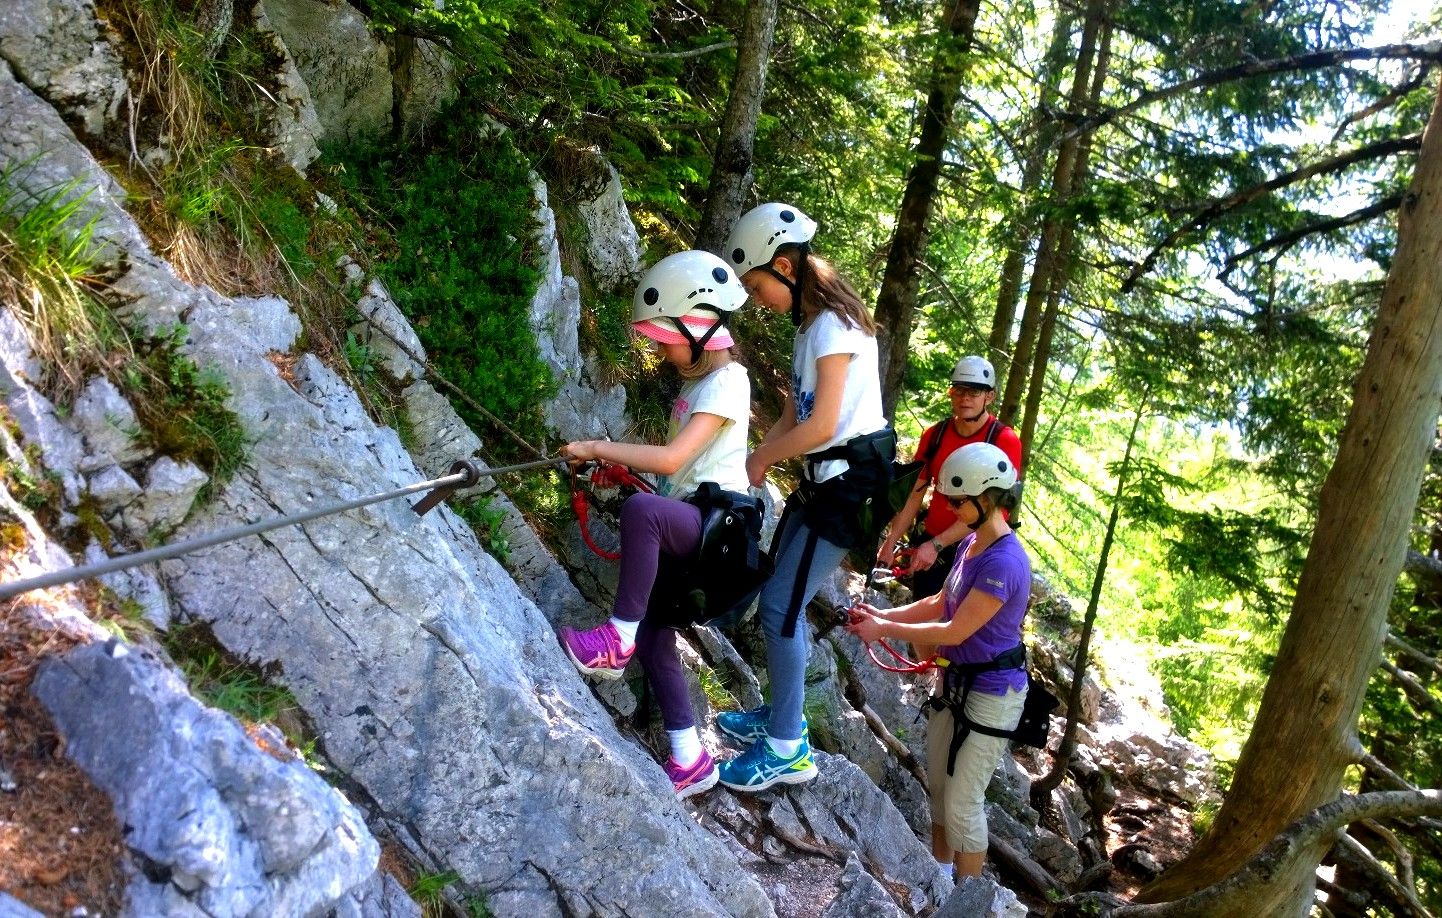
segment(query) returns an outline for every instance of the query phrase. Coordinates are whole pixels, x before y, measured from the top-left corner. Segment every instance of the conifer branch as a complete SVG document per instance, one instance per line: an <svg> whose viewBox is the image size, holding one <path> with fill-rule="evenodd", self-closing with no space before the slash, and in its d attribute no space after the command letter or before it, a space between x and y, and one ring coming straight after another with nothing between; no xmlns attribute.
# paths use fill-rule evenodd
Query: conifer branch
<svg viewBox="0 0 1442 918"><path fill-rule="evenodd" d="M697 48L683 51L665 52L649 52L618 45L614 47L618 53L650 60L667 59L684 59L697 57L717 51L736 47L736 40L728 40Z"/></svg>
<svg viewBox="0 0 1442 918"><path fill-rule="evenodd" d="M1199 209L1190 219L1175 228L1135 266L1121 284L1120 291L1126 293L1133 289L1141 277L1153 268L1163 252L1194 231L1202 230L1222 217L1275 191L1318 176L1342 171L1357 164L1417 150L1421 144L1421 133L1398 138L1391 138L1351 150L1276 176L1266 181L1212 201Z"/></svg>
<svg viewBox="0 0 1442 918"><path fill-rule="evenodd" d="M1442 40L1429 42L1396 44L1367 48L1339 49L1320 51L1283 58L1249 62L1205 73L1184 81L1144 93L1126 104L1078 121L1062 140L1090 131L1149 105L1193 90L1257 76L1328 68L1355 61L1392 59L1442 62Z"/></svg>
<svg viewBox="0 0 1442 918"><path fill-rule="evenodd" d="M1272 238L1228 257L1224 265L1223 276L1227 275L1242 261L1258 254L1278 248L1287 249L1297 244L1308 236L1329 232L1369 220L1400 207L1404 198L1404 194L1395 194L1346 215L1315 222Z"/></svg>

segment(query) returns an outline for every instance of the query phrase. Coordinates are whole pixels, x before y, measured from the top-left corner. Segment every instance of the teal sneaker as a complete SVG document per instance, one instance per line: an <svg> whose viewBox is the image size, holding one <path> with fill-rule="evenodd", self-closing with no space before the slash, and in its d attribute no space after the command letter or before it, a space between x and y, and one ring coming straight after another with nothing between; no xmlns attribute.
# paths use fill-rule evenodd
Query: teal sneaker
<svg viewBox="0 0 1442 918"><path fill-rule="evenodd" d="M755 709L739 711L729 711L719 712L715 718L715 723L719 730L731 738L748 744L766 736L770 713L769 705L763 705Z"/></svg>
<svg viewBox="0 0 1442 918"><path fill-rule="evenodd" d="M748 744L769 736L768 729L770 714L769 705L763 705L758 708L746 711L729 711L719 712L715 718L716 727L729 738ZM802 724L802 739L809 740L809 726L804 718Z"/></svg>
<svg viewBox="0 0 1442 918"><path fill-rule="evenodd" d="M748 749L739 756L721 764L719 771L720 783L734 790L746 792L759 792L780 783L799 784L813 779L819 774L813 761L808 739L803 736L796 754L788 759L777 755L765 738L759 739Z"/></svg>

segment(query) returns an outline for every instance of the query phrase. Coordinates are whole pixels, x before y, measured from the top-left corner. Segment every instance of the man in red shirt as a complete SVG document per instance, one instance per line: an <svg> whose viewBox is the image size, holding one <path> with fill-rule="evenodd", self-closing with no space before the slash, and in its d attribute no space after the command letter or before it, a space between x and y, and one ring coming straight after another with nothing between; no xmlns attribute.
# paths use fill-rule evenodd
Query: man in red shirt
<svg viewBox="0 0 1442 918"><path fill-rule="evenodd" d="M889 566L893 563L897 544L908 532L920 509L926 493L947 457L959 447L973 442L989 442L1000 448L1020 471L1022 446L1018 436L1011 427L1002 424L987 410L995 397L995 372L990 362L981 356L967 356L958 361L953 371L950 389L951 417L927 429L920 438L915 459L925 461L916 485L905 506L893 519L878 556L879 565ZM970 531L949 507L946 497L933 488L923 523L928 540L915 547L910 570L913 596L918 599L939 593L952 566L958 544Z"/></svg>

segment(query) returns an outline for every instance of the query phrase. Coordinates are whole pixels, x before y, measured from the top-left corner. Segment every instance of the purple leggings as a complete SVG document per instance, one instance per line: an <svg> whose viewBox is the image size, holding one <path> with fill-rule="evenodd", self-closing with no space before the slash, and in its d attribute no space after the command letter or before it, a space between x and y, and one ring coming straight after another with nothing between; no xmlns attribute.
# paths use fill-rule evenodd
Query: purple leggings
<svg viewBox="0 0 1442 918"><path fill-rule="evenodd" d="M641 622L636 638L636 652L651 684L667 730L677 730L695 726L696 720L691 706L684 674L676 647L676 629L654 626L645 618L660 563L676 564L691 557L699 548L701 532L701 514L697 507L679 500L638 492L623 503L620 520L621 562L613 615L622 620Z"/></svg>

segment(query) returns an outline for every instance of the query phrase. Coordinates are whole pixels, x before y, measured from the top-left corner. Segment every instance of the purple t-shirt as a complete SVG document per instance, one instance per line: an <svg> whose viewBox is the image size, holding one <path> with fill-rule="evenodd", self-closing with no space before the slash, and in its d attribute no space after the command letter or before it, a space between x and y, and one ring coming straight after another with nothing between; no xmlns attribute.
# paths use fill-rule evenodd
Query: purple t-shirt
<svg viewBox="0 0 1442 918"><path fill-rule="evenodd" d="M994 542L974 558L965 559L966 550L975 539L974 533L964 538L959 545L954 563L943 588L945 621L951 621L962 601L974 588L1003 601L995 614L962 644L942 647L941 655L956 663L973 663L986 662L1021 643L1022 622L1028 606L1031 577L1029 558L1014 535L1009 533ZM1026 670L1018 668L977 674L972 690L1003 696L1009 687L1024 691L1027 686Z"/></svg>

